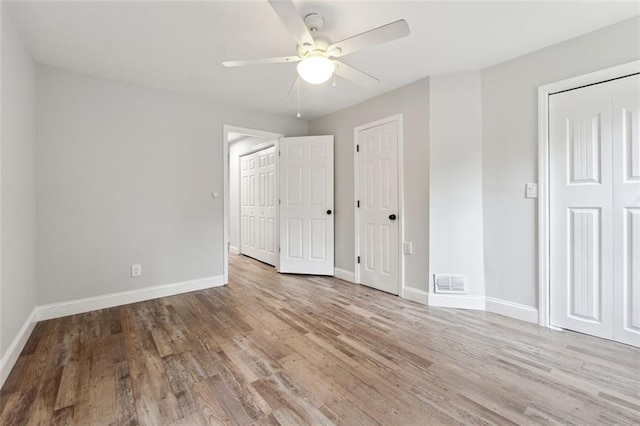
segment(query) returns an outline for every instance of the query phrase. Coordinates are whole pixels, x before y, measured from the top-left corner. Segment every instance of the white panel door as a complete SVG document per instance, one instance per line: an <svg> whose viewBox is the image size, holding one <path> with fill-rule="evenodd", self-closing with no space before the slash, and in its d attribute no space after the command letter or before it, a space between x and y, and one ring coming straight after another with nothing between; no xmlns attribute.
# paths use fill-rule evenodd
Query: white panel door
<svg viewBox="0 0 640 426"><path fill-rule="evenodd" d="M613 88L612 108L613 114L613 189L614 255L614 340L640 347L640 75L614 81Z"/></svg>
<svg viewBox="0 0 640 426"><path fill-rule="evenodd" d="M312 136L308 137L281 138L279 145L280 154L279 163L280 200L280 272L326 275L334 275L334 267L333 160L333 136Z"/></svg>
<svg viewBox="0 0 640 426"><path fill-rule="evenodd" d="M256 177L256 170L257 164L255 155L252 154L241 157L241 230L241 245L240 249L241 253L255 258L257 254L256 245Z"/></svg>
<svg viewBox="0 0 640 426"><path fill-rule="evenodd" d="M359 234L360 282L368 286L397 295L399 291L399 237L398 170L398 121L393 121L357 132L358 155L359 215Z"/></svg>
<svg viewBox="0 0 640 426"><path fill-rule="evenodd" d="M610 90L604 85L595 85L583 89L552 95L549 100L550 164L551 279L550 316L552 325L601 337L612 338L613 316L612 247L612 150Z"/></svg>
<svg viewBox="0 0 640 426"><path fill-rule="evenodd" d="M275 265L276 258L275 243L276 198L275 189L275 185L276 181L275 176L276 171L275 156L275 147L270 147L254 154L256 157L257 166L256 171L256 183L257 187L256 194L257 198L256 219L257 226L256 245L256 258L268 264Z"/></svg>
<svg viewBox="0 0 640 426"><path fill-rule="evenodd" d="M640 101L640 77L633 76L552 95L549 100L550 172L550 221L551 225L550 270L550 321L552 325L640 346L640 138L638 133Z"/></svg>
<svg viewBox="0 0 640 426"><path fill-rule="evenodd" d="M275 147L270 147L257 152L241 156L241 253L275 266L276 256L276 174Z"/></svg>

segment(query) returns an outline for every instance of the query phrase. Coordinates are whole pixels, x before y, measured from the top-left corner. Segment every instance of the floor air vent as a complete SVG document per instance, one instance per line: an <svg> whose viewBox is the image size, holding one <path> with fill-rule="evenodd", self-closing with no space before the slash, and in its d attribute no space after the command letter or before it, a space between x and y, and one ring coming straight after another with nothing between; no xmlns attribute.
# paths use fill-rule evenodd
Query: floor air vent
<svg viewBox="0 0 640 426"><path fill-rule="evenodd" d="M467 292L466 283L466 278L464 275L456 274L435 274L434 280L435 282L435 293L452 293L463 294Z"/></svg>

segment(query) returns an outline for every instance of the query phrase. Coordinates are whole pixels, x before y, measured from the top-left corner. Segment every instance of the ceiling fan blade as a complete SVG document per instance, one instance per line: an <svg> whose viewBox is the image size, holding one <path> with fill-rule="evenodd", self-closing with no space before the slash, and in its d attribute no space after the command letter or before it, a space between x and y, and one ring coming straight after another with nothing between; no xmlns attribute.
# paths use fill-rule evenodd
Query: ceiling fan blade
<svg viewBox="0 0 640 426"><path fill-rule="evenodd" d="M410 32L409 26L405 20L399 20L385 25L351 37L331 45L327 50L330 55L335 57L339 57L373 46L381 44L408 36Z"/></svg>
<svg viewBox="0 0 640 426"><path fill-rule="evenodd" d="M335 60L336 69L335 70L335 74L339 75L339 76L365 87L370 87L374 86L380 82L378 79L368 74L354 68L342 62Z"/></svg>
<svg viewBox="0 0 640 426"><path fill-rule="evenodd" d="M253 65L267 64L280 63L291 63L298 62L302 59L297 56L288 56L284 57L279 57L265 58L245 60L241 60L225 61L221 64L226 67L235 67Z"/></svg>
<svg viewBox="0 0 640 426"><path fill-rule="evenodd" d="M298 74L297 76L290 88L286 96L288 99L289 97L298 83L300 79L300 77Z"/></svg>
<svg viewBox="0 0 640 426"><path fill-rule="evenodd" d="M296 41L301 46L311 50L315 48L315 42L312 37L310 32L295 6L291 0L268 0L268 2L285 25Z"/></svg>

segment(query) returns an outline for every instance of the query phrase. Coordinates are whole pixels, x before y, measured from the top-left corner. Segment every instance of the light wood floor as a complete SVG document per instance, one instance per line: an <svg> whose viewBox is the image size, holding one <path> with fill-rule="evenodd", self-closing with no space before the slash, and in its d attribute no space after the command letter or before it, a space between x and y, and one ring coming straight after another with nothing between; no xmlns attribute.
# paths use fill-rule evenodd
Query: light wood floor
<svg viewBox="0 0 640 426"><path fill-rule="evenodd" d="M431 308L328 277L277 275L270 267L244 257L232 256L229 286L98 311L39 323L0 394L0 424L152 425L245 424L375 424L398 425L483 424L638 424L640 417L640 350L571 332L556 332L496 315L481 312Z"/></svg>

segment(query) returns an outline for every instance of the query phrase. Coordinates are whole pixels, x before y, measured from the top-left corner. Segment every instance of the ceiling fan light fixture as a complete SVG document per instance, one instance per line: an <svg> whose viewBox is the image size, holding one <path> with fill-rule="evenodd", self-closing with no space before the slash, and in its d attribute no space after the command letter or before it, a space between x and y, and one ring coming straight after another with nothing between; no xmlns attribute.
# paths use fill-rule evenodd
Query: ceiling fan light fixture
<svg viewBox="0 0 640 426"><path fill-rule="evenodd" d="M304 58L297 66L297 70L301 78L305 81L311 84L320 84L329 80L335 71L335 63L330 59L321 55L315 55Z"/></svg>

